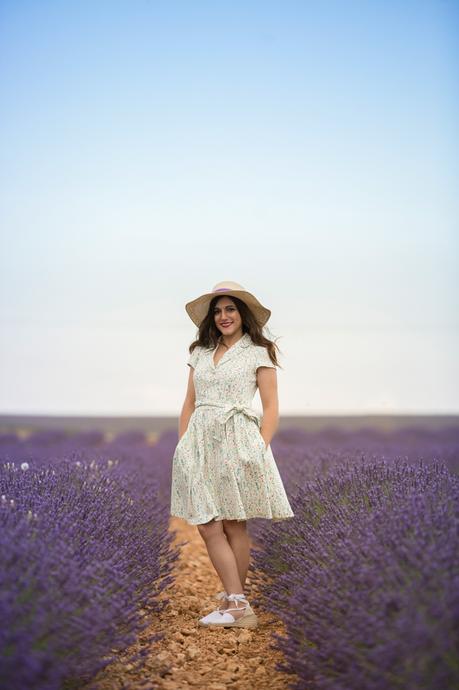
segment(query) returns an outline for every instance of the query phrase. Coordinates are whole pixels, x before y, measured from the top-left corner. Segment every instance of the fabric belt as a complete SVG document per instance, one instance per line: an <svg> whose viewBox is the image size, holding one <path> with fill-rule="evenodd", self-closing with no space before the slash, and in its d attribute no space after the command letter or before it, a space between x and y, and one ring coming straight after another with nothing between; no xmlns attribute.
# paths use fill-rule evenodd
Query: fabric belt
<svg viewBox="0 0 459 690"><path fill-rule="evenodd" d="M195 404L195 409L204 406L209 406L218 407L222 409L221 413L216 417L217 424L213 436L217 441L222 441L226 423L235 415L241 413L253 420L260 426L260 414L248 405L241 403L222 403L210 401L197 401Z"/></svg>

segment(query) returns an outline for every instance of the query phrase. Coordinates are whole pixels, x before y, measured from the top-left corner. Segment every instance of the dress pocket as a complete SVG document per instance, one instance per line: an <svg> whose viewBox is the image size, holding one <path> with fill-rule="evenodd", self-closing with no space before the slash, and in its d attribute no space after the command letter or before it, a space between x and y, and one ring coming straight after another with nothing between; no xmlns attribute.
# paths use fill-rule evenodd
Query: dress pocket
<svg viewBox="0 0 459 690"><path fill-rule="evenodd" d="M189 432L189 425L187 429L184 433L180 438L177 444L176 448L182 445L182 444L186 439L187 436Z"/></svg>
<svg viewBox="0 0 459 690"><path fill-rule="evenodd" d="M267 451L267 447L264 440L262 435L258 427L257 428L257 435L259 439L261 445L262 451L265 453Z"/></svg>

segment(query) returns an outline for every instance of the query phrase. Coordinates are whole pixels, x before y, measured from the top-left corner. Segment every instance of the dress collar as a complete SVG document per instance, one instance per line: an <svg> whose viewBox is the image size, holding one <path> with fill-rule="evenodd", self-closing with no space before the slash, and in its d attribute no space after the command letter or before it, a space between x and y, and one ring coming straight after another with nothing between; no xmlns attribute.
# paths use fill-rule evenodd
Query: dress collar
<svg viewBox="0 0 459 690"><path fill-rule="evenodd" d="M224 353L217 364L216 366L214 363L213 358L218 345L214 348L209 348L210 351L211 365L215 370L222 364L229 360L238 352L240 348L245 348L249 346L252 341L249 333L246 333L227 350ZM221 342L222 336L218 337L218 342Z"/></svg>

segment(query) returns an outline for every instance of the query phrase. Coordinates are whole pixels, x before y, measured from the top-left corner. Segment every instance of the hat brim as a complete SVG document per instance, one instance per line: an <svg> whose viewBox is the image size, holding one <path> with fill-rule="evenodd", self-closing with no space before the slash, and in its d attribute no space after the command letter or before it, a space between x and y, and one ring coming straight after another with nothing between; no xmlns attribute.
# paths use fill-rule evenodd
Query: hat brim
<svg viewBox="0 0 459 690"><path fill-rule="evenodd" d="M226 290L223 292L216 292L206 293L191 301L185 304L185 308L193 323L199 327L202 321L205 317L208 311L209 305L212 299L217 296L235 296L242 300L251 310L260 326L264 326L267 322L271 315L271 311L261 304L254 295L246 291L234 290Z"/></svg>

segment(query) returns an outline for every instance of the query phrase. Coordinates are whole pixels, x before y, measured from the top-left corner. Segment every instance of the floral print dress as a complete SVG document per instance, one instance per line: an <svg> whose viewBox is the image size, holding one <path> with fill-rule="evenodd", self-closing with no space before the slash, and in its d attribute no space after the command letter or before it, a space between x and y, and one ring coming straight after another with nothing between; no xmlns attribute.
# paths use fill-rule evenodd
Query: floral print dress
<svg viewBox="0 0 459 690"><path fill-rule="evenodd" d="M295 516L290 505L270 446L266 446L260 431L262 415L250 407L257 388L256 375L257 368L263 366L275 368L265 347L255 345L246 332L241 338L226 351L215 366L213 359L215 349L197 346L190 355L188 363L194 370L193 378L196 396L195 407L186 430L175 448L172 465L171 502L170 514L184 519L191 525L206 523L211 520L233 519L239 521L257 517L268 518L276 521Z"/></svg>

